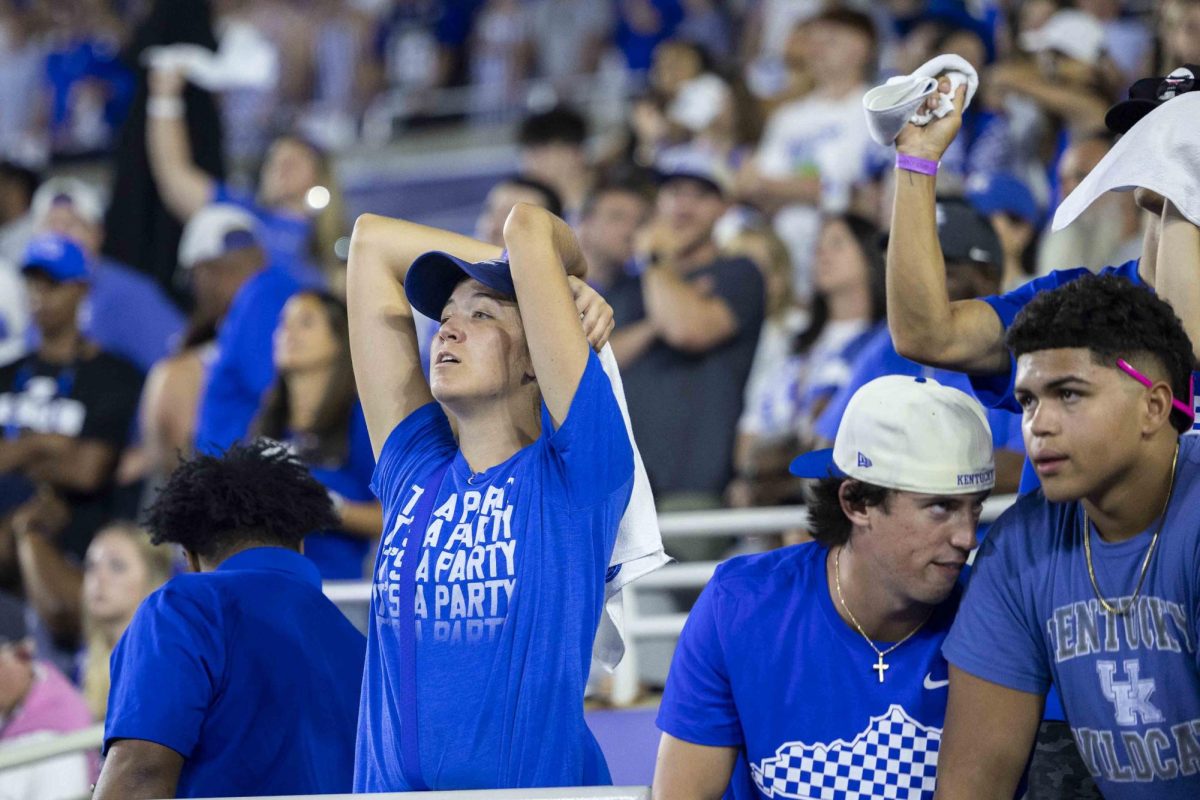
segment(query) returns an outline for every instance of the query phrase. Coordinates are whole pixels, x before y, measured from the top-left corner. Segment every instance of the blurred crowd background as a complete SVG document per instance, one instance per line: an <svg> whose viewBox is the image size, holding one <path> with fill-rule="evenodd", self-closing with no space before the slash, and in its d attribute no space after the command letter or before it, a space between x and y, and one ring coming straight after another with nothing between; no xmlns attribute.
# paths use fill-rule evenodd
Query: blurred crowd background
<svg viewBox="0 0 1200 800"><path fill-rule="evenodd" d="M615 339L632 421L661 510L790 504L804 499L785 467L793 455L831 440L849 393L881 373L936 374L895 354L884 322L883 249L890 219L891 155L867 136L860 100L868 88L942 53L960 54L981 74L980 90L941 166L939 228L953 298L996 294L1050 269L1118 264L1138 256L1145 221L1128 195L1108 195L1065 232L1047 232L1052 211L1114 144L1103 115L1135 79L1200 62L1200 0L895 0L839 3L795 0L0 0L0 365L0 585L11 641L36 638L39 652L81 688L92 717L104 716L108 654L140 600L178 567L135 527L145 500L182 455L262 433L286 442L331 490L343 528L311 536L306 549L328 579L361 579L380 529L379 510L368 486L373 465L349 366L342 290L349 231L362 211L400 216L498 242L507 212L521 200L550 208L576 227L595 285L615 308ZM994 412L1000 491L1014 491L1023 456L1018 418ZM705 539L668 544L679 559L710 559L779 542ZM693 303L663 304L644 270L657 263L702 291ZM963 377L936 372L939 380L966 387Z"/></svg>

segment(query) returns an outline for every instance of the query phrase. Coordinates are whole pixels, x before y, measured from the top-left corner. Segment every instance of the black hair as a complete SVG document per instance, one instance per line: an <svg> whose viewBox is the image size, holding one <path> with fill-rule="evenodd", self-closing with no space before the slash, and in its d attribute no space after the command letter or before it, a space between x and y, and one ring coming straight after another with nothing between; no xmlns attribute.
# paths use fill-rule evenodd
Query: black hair
<svg viewBox="0 0 1200 800"><path fill-rule="evenodd" d="M8 160L0 160L0 178L15 182L20 185L25 194L27 203L31 201L41 181L39 174L33 170Z"/></svg>
<svg viewBox="0 0 1200 800"><path fill-rule="evenodd" d="M241 544L258 543L298 548L306 533L336 528L339 524L326 490L310 473L307 468L276 441L260 439L248 444L233 444L220 456L201 454L184 461L170 476L147 513L146 523L154 544L175 543L203 559L214 560Z"/></svg>
<svg viewBox="0 0 1200 800"><path fill-rule="evenodd" d="M1113 276L1089 276L1036 296L1018 315L1006 334L1006 343L1016 357L1045 349L1080 348L1090 350L1097 363L1115 368L1116 358L1131 360L1142 354L1153 356L1166 371L1174 398L1187 402L1195 360L1192 344L1181 322L1169 304L1150 290ZM1172 410L1170 420L1180 434L1190 429L1192 422L1180 411Z"/></svg>
<svg viewBox="0 0 1200 800"><path fill-rule="evenodd" d="M577 146L582 146L587 139L588 131L587 121L579 112L569 106L561 105L545 111L529 115L521 123L517 137L518 144L523 147L529 147L559 143Z"/></svg>
<svg viewBox="0 0 1200 800"><path fill-rule="evenodd" d="M557 191L547 184L536 179L523 175L511 175L498 183L525 188L536 192L542 195L546 209L556 216L561 217L563 212L563 204L560 196Z"/></svg>
<svg viewBox="0 0 1200 800"><path fill-rule="evenodd" d="M604 178L590 189L585 197L580 210L580 217L585 218L590 215L601 197L610 193L621 193L635 196L648 204L653 204L656 190L653 182L630 174Z"/></svg>
<svg viewBox="0 0 1200 800"><path fill-rule="evenodd" d="M330 381L317 407L312 426L301 439L298 456L307 463L323 466L335 466L347 457L349 450L351 412L357 395L350 354L347 309L342 301L328 292L317 290L305 290L292 297L313 297L320 305L339 350L334 362ZM257 435L277 440L284 438L288 430L292 404L289 389L282 375L277 375L268 391L252 428Z"/></svg>
<svg viewBox="0 0 1200 800"><path fill-rule="evenodd" d="M865 259L871 302L871 324L878 323L886 314L886 261L881 232L872 222L857 214L846 213L826 218L825 223L840 221L848 227ZM828 322L829 309L827 299L820 291L813 296L809 326L796 337L792 350L797 353L804 353L817 341Z"/></svg>
<svg viewBox="0 0 1200 800"><path fill-rule="evenodd" d="M854 479L832 477L813 482L809 489L810 498L808 503L809 531L815 541L826 548L843 545L850 539L852 524L843 511L839 493L842 485L846 484L846 499L851 505L880 506L886 514L889 510L889 500L894 490Z"/></svg>

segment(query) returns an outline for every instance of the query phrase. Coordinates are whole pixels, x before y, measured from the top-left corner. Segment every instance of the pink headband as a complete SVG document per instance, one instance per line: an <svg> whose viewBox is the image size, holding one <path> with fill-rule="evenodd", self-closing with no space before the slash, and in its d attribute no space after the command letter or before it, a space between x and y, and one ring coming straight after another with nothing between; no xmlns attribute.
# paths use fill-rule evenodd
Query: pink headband
<svg viewBox="0 0 1200 800"><path fill-rule="evenodd" d="M1189 396L1187 404L1176 398L1172 398L1172 405L1194 423L1195 419L1194 402L1194 379L1189 375ZM1131 377L1148 388L1154 384L1151 380L1123 359L1117 359L1116 366Z"/></svg>

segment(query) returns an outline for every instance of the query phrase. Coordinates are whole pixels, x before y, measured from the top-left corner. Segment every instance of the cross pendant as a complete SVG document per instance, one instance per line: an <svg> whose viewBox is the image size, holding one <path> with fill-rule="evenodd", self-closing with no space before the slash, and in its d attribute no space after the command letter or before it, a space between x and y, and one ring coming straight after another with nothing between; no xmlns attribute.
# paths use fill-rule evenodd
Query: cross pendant
<svg viewBox="0 0 1200 800"><path fill-rule="evenodd" d="M881 684L884 680L884 672L890 668L890 666L884 663L882 654L880 654L876 664L872 666L873 670L877 671L878 675L878 679Z"/></svg>

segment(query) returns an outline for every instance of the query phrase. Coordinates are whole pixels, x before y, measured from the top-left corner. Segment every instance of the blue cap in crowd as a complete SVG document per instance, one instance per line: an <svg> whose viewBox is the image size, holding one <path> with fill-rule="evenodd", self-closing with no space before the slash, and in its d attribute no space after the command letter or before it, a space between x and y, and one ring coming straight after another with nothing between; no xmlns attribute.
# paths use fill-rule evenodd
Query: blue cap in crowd
<svg viewBox="0 0 1200 800"><path fill-rule="evenodd" d="M40 271L56 282L86 281L90 278L85 254L78 244L66 237L56 234L41 234L33 238L26 247L22 263L22 272Z"/></svg>
<svg viewBox="0 0 1200 800"><path fill-rule="evenodd" d="M504 259L491 260L472 263L440 251L432 251L419 256L410 267L404 282L405 293L412 307L420 313L434 320L438 319L446 303L459 283L469 278L473 278L488 287L504 294L515 297L515 290L508 261Z"/></svg>
<svg viewBox="0 0 1200 800"><path fill-rule="evenodd" d="M1015 176L1005 173L995 174L976 174L969 179L966 187L968 200L981 213L988 216L997 213L1005 213L1013 215L1038 228L1041 220L1041 211L1033 194L1026 184Z"/></svg>

